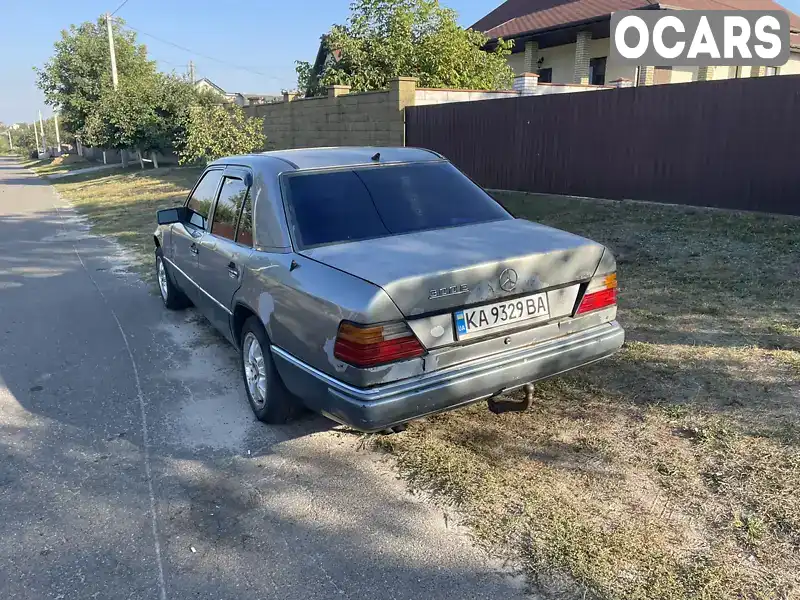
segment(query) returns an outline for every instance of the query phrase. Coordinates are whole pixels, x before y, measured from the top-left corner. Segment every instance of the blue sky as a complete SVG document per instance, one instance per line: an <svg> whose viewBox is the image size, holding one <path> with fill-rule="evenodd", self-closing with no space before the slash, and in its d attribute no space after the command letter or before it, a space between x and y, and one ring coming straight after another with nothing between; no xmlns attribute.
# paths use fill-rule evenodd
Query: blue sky
<svg viewBox="0 0 800 600"><path fill-rule="evenodd" d="M236 69L200 56L190 54L141 34L138 39L147 45L151 58L158 59L160 70L185 72L187 61L194 60L197 78L207 77L228 91L252 93L276 93L295 84L294 60L314 60L321 34L329 30L332 24L344 22L348 14L349 0L256 0L248 2L223 2L207 0L130 0L117 14L132 27L211 57L249 68L254 71ZM32 67L43 64L52 53L52 46L60 31L71 24L93 19L107 11L113 11L123 0L39 0L34 11L29 0L0 0L0 122L31 121L41 107L47 115L42 95L36 87ZM503 0L445 0L444 4L458 10L462 24L469 25L500 4Z"/></svg>
<svg viewBox="0 0 800 600"><path fill-rule="evenodd" d="M223 2L207 0L130 0L118 13L132 27L208 56L250 69L237 69L198 55L193 55L143 35L138 38L147 45L151 58L158 60L161 70L185 72L189 59L195 61L197 77L207 77L228 91L251 93L276 93L295 84L294 60L313 60L318 46L319 37L335 23L344 22L348 14L349 0L255 0L248 2ZM52 52L52 44L58 38L60 30L114 10L123 0L39 0L33 5L30 0L0 0L0 122L31 121L41 107L46 116L51 113L36 86L32 67L43 64ZM461 24L468 26L500 4L503 0L441 0L443 4L458 10ZM800 14L800 0L783 0L782 5Z"/></svg>

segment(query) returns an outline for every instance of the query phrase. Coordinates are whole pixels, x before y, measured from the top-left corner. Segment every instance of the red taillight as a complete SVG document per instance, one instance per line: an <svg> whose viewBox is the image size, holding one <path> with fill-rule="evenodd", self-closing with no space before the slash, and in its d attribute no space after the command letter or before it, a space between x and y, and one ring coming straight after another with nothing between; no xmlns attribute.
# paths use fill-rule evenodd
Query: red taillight
<svg viewBox="0 0 800 600"><path fill-rule="evenodd" d="M577 315L586 313L615 305L617 301L617 279L616 274L611 274L604 277L598 283L595 279L590 284L576 312Z"/></svg>
<svg viewBox="0 0 800 600"><path fill-rule="evenodd" d="M334 356L340 360L358 367L371 367L402 359L415 357L423 354L425 350L405 322L398 322L381 325L363 326L343 321L340 325L334 349Z"/></svg>

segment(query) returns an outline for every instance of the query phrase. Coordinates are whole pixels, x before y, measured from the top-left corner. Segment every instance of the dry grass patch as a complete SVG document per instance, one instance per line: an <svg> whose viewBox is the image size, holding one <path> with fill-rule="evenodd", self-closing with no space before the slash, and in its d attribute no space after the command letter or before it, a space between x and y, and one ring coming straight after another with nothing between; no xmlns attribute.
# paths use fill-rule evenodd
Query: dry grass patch
<svg viewBox="0 0 800 600"><path fill-rule="evenodd" d="M683 208L502 193L497 196L516 214L591 237L612 247L618 258L621 287L620 319L629 334L625 349L612 359L539 385L536 405L526 414L491 415L482 404L412 424L404 435L375 438L375 444L394 453L410 482L457 506L483 546L522 562L539 592L551 597L628 599L729 598L788 598L800 595L800 287L800 219Z"/></svg>
<svg viewBox="0 0 800 600"><path fill-rule="evenodd" d="M46 175L65 173L77 170L98 166L98 163L93 163L75 154L67 154L48 159L33 161L25 165L34 170L37 174Z"/></svg>
<svg viewBox="0 0 800 600"><path fill-rule="evenodd" d="M117 171L112 174L102 171L77 175L54 182L56 189L74 204L77 209L92 220L95 232L113 237L134 251L140 272L152 280L153 248L152 235L156 227L156 212L161 209L175 206L183 202L191 187L199 176L201 169L169 168L142 171L136 166L123 171Z"/></svg>

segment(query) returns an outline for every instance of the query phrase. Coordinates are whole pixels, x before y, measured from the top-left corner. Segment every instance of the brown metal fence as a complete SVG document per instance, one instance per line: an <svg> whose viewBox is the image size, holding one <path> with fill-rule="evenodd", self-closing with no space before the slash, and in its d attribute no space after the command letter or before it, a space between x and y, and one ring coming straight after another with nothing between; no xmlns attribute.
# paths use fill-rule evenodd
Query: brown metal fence
<svg viewBox="0 0 800 600"><path fill-rule="evenodd" d="M800 215L800 76L779 76L552 95L410 107L406 109L406 144L439 151L484 187L616 199L633 199Z"/></svg>

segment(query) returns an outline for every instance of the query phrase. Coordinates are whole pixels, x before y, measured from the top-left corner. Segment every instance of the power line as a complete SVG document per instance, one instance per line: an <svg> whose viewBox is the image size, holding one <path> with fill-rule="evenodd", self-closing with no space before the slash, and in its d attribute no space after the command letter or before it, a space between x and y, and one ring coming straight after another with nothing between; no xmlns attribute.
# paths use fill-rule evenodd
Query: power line
<svg viewBox="0 0 800 600"><path fill-rule="evenodd" d="M204 54L148 33L125 24L118 23L121 27L125 28L158 41L194 55L237 69L255 74L267 78L275 80L280 80L281 78L261 72L251 68L236 64Z"/></svg>
<svg viewBox="0 0 800 600"><path fill-rule="evenodd" d="M112 16L118 12L121 8L125 6L129 0L124 0L111 14L110 12L111 16Z"/></svg>
<svg viewBox="0 0 800 600"><path fill-rule="evenodd" d="M157 58L150 58L156 62L165 64L170 66L177 67L186 67L186 65L181 63L176 63L169 61Z"/></svg>

